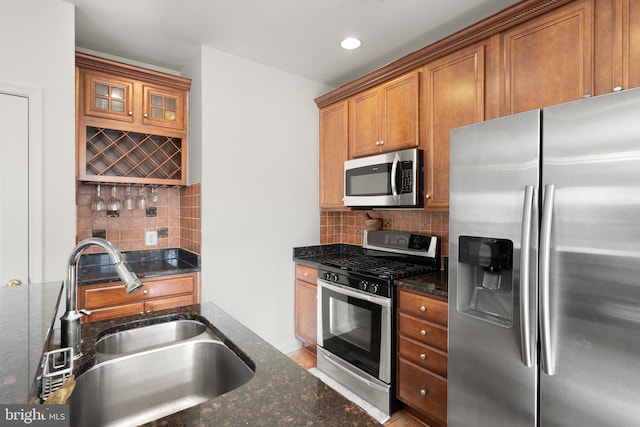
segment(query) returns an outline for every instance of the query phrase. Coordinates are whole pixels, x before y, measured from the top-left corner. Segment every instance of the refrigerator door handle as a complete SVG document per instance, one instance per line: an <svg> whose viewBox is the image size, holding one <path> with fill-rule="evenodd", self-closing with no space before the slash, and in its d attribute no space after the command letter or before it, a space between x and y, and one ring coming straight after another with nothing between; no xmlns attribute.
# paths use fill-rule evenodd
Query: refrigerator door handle
<svg viewBox="0 0 640 427"><path fill-rule="evenodd" d="M520 268L520 329L521 341L522 361L525 366L529 368L533 366L532 360L531 345L530 298L529 299L530 285L530 262L531 232L533 205L534 186L532 185L525 186L521 236Z"/></svg>
<svg viewBox="0 0 640 427"><path fill-rule="evenodd" d="M540 233L540 251L539 272L540 294L540 327L542 370L546 375L554 375L555 371L552 358L549 293L550 293L550 273L549 269L550 259L550 249L552 218L555 192L555 184L550 184L545 186L545 193L544 197Z"/></svg>

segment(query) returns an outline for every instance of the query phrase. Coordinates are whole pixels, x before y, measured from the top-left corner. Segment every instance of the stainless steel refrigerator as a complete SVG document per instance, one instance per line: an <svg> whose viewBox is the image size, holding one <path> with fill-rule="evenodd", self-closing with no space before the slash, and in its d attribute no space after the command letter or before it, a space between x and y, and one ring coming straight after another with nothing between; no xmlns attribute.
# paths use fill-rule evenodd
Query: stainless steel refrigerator
<svg viewBox="0 0 640 427"><path fill-rule="evenodd" d="M628 90L514 115L456 129L451 132L450 184L448 426L640 426L640 90Z"/></svg>

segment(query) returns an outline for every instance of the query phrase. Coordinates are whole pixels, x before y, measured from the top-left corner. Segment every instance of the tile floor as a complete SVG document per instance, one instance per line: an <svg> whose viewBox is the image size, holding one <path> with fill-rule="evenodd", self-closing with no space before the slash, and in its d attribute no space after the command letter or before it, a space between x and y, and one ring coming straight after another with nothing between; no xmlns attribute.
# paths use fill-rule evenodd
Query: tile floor
<svg viewBox="0 0 640 427"><path fill-rule="evenodd" d="M386 427L425 427L426 425L420 422L404 411L400 410L393 414L389 420L383 425ZM316 356L313 352L303 348L297 351L288 354L289 357L305 369L309 369L316 366Z"/></svg>

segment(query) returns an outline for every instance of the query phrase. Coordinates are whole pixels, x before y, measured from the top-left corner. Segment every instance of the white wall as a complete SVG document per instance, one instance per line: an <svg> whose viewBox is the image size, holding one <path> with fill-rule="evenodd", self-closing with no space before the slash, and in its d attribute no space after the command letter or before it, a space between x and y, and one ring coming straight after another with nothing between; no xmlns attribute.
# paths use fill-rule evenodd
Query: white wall
<svg viewBox="0 0 640 427"><path fill-rule="evenodd" d="M43 226L43 281L64 280L66 273L66 262L75 242L75 76L74 66L75 38L74 8L72 4L56 0L0 0L0 81L1 86L13 86L42 91L42 136L43 180L42 184Z"/></svg>
<svg viewBox="0 0 640 427"><path fill-rule="evenodd" d="M318 174L318 111L313 99L332 88L203 46L201 53L201 142L202 185L202 300L214 302L280 350L287 352L300 346L294 337L294 265L292 261L292 247L319 243Z"/></svg>

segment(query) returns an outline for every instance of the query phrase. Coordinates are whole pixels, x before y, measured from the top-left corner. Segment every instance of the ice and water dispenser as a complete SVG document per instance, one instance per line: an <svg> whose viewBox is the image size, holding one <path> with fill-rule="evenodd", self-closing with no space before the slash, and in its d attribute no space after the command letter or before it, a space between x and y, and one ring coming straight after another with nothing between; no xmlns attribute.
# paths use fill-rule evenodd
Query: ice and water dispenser
<svg viewBox="0 0 640 427"><path fill-rule="evenodd" d="M513 242L506 239L483 237L460 236L457 272L457 308L459 312L505 327L511 327L513 322Z"/></svg>

